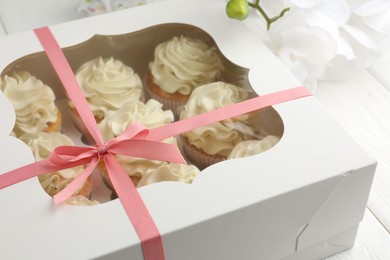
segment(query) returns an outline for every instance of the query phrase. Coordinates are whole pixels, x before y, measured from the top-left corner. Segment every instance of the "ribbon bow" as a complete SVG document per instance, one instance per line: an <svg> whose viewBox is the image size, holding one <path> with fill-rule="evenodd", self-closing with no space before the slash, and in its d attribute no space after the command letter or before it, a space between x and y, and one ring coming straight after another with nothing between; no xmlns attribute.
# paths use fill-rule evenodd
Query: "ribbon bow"
<svg viewBox="0 0 390 260"><path fill-rule="evenodd" d="M86 169L79 175L65 188L53 197L55 202L58 204L64 201L77 191L96 167L98 163L101 159L108 165L115 168L107 171L111 180L113 173L124 172L124 169L118 163L113 155L117 154L148 159L180 163L186 163L176 145L169 144L151 140L147 140L149 130L139 123L133 123L120 135L109 141L105 144L87 147L71 146L61 146L56 148L51 154L47 161L57 168L62 169L73 167L80 165L87 165Z"/></svg>

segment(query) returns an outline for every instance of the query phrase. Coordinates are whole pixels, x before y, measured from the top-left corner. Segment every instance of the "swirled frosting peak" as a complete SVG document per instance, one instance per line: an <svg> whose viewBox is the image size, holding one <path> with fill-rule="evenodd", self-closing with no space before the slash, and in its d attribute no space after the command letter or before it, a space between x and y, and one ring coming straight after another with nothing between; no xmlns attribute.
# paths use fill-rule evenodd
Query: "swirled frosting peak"
<svg viewBox="0 0 390 260"><path fill-rule="evenodd" d="M216 154L227 157L235 146L239 143L247 139L251 139L255 134L255 129L245 120L249 117L246 115L226 120L203 127L195 129L184 134L189 144L191 144L210 155L214 155ZM214 82L197 88L193 91L181 115L180 119L188 118L200 114L218 109L244 100L247 96L247 92L243 89L234 85L221 82Z"/></svg>
<svg viewBox="0 0 390 260"><path fill-rule="evenodd" d="M77 70L76 77L94 115L101 119L105 117L108 111L117 110L130 100L141 100L143 97L143 89L141 80L131 67L127 66L120 61L113 58L103 59L101 56L85 63Z"/></svg>
<svg viewBox="0 0 390 260"><path fill-rule="evenodd" d="M28 133L21 136L20 139L29 146L32 151L36 161L39 161L48 158L50 154L56 147L66 145L73 145L73 142L66 136L62 134L57 132L48 133L42 132L37 133ZM83 168L82 166L71 168L52 173L43 174L38 177L41 184L43 188L48 194L52 196L56 194L64 188L78 175L82 172Z"/></svg>
<svg viewBox="0 0 390 260"><path fill-rule="evenodd" d="M211 48L201 40L180 36L160 44L156 47L154 55L154 62L151 62L149 66L155 83L164 91L171 94L177 92L183 95L189 95L193 89L201 85L215 81L219 77L220 73L223 69L223 66L216 52L216 48Z"/></svg>
<svg viewBox="0 0 390 260"><path fill-rule="evenodd" d="M54 105L55 96L51 88L46 85L41 81L29 73L27 72L15 72L5 76L0 83L0 88L8 99L15 110L16 116L16 122L13 130L13 134L18 137L26 133L34 133L45 130L50 122L56 122L58 110L55 104Z"/></svg>
<svg viewBox="0 0 390 260"><path fill-rule="evenodd" d="M150 129L170 123L174 120L173 114L171 110L164 111L162 108L162 104L155 100L151 99L145 104L139 101L131 101L126 103L117 111L113 111L107 114L107 117L99 124L99 128L105 140L109 140L117 136L123 132L128 126L130 124L134 122L138 122L142 124L147 128Z"/></svg>
<svg viewBox="0 0 390 260"><path fill-rule="evenodd" d="M99 124L99 128L105 140L109 140L121 134L131 123L138 122L142 124L147 128L150 129L170 123L175 119L171 110L162 111L162 104L155 100L149 99L146 104L139 101L134 101L126 103L122 108L117 111L114 111L108 114L106 118ZM117 155L118 160L123 166L129 175L136 178L141 178L144 173L157 168L166 163L166 162L120 155ZM173 137L164 140L164 142L176 145L176 139Z"/></svg>

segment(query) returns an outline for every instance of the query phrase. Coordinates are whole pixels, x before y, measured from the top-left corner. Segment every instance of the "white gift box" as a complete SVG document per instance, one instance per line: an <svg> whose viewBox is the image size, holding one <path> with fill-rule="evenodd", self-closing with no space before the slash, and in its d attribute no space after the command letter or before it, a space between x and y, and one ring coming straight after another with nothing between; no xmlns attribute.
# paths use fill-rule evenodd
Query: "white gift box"
<svg viewBox="0 0 390 260"><path fill-rule="evenodd" d="M275 126L282 136L278 145L263 153L245 158L225 161L204 169L192 185L173 182L163 182L140 188L139 192L161 234L167 259L320 259L352 247L358 226L363 216L376 164L336 122L313 97L307 97L275 105L265 120L276 120ZM41 187L37 177L0 190L0 259L144 259L139 239L119 201L115 200L95 206L81 207L66 205L55 205ZM197 1L168 1L99 16L50 27L61 47L73 46L86 41L94 35L115 35L126 34L157 25L171 23L185 24L199 28L211 36L225 57L238 66L249 69L248 77L250 84L257 94L261 95L301 85L244 24L226 17L225 10L225 1ZM0 92L0 173L34 162L31 152L20 140L9 136L15 118L13 109ZM33 32L29 31L0 38L1 59L0 70L4 72L17 60L32 53L42 52L42 47ZM30 66L43 73L43 65L31 65L39 58L44 64L44 55L34 54L13 66ZM92 38L91 53L109 51L98 44L101 36ZM68 122L63 129L75 140L80 140ZM58 100L65 97L61 86L53 84ZM120 43L125 44L136 44L138 32ZM158 30L153 35L158 38L167 34ZM70 55L74 48L70 47L65 52ZM47 76L48 80L56 81L55 76ZM277 126L281 118L283 129Z"/></svg>

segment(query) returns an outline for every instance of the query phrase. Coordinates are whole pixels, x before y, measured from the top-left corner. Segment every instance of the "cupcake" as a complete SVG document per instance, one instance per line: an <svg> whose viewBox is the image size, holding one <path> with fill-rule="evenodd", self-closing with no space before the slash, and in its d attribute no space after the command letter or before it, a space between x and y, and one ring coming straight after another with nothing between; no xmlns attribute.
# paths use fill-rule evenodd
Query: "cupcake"
<svg viewBox="0 0 390 260"><path fill-rule="evenodd" d="M106 59L99 57L83 64L76 72L76 78L94 116L97 123L101 122L106 117L109 112L115 111L122 107L127 101L144 101L143 87L140 78L131 67L127 66L122 62L111 57ZM69 103L76 126L85 134L88 133L76 109L71 101Z"/></svg>
<svg viewBox="0 0 390 260"><path fill-rule="evenodd" d="M134 101L126 103L122 108L115 112L110 113L99 125L99 128L105 140L109 140L121 134L131 123L138 122L142 124L147 128L150 129L170 123L173 121L173 114L170 110L162 111L162 104L155 100L151 99L145 104L139 101ZM117 159L122 165L136 186L144 174L161 166L167 164L167 162L146 159L120 155L116 155ZM101 170L103 178L109 187L112 188L104 163L100 162L99 167ZM166 143L176 144L176 139L172 137L162 141Z"/></svg>
<svg viewBox="0 0 390 260"><path fill-rule="evenodd" d="M155 170L149 171L145 173L137 184L137 188L154 183L165 181L173 181L186 183L191 184L196 177L200 172L198 168L193 165L188 165L176 163L170 163L161 166Z"/></svg>
<svg viewBox="0 0 390 260"><path fill-rule="evenodd" d="M264 152L270 149L279 142L280 138L276 136L271 135L267 135L266 137L260 140L250 140L244 141L236 145L228 157L228 159L241 158L245 157L250 156Z"/></svg>
<svg viewBox="0 0 390 260"><path fill-rule="evenodd" d="M38 133L28 133L20 137L20 139L29 146L32 151L36 161L47 159L50 155L50 154L56 147L65 145L70 146L74 143L66 136L60 133L55 132L51 133L40 132ZM84 166L78 166L73 168L61 170L61 171L39 175L38 178L44 190L52 197L63 189L77 177L84 170ZM92 188L92 181L90 176L85 183L75 195L82 195L89 198Z"/></svg>
<svg viewBox="0 0 390 260"><path fill-rule="evenodd" d="M224 69L215 47L210 48L207 44L200 40L196 39L192 39L184 36L179 36L160 44L155 48L154 55L154 61L149 64L149 69L145 80L146 84L145 89L147 94L152 98L157 100L163 104L165 109L169 109L173 111L178 116L179 112L186 103L191 93L196 87L213 82L220 78L221 71Z"/></svg>
<svg viewBox="0 0 390 260"><path fill-rule="evenodd" d="M237 117L228 119L202 127L190 131L182 134L183 145L184 151L188 158L192 162L201 169L203 169L210 165L227 159L227 158L236 145L246 140L259 139L259 130L254 127L251 118L254 115L248 114ZM247 92L243 89L234 85L222 82L214 82L197 88L193 91L189 100L179 118L183 119L211 111L245 100L247 97Z"/></svg>
<svg viewBox="0 0 390 260"><path fill-rule="evenodd" d="M0 89L8 99L15 110L16 118L15 125L12 132L12 135L19 137L27 133L37 133L41 131L48 132L56 132L61 130L62 118L61 114L54 102L55 100L55 96L51 88L46 85L41 81L29 73L23 71L21 72L14 72L4 76L0 83Z"/></svg>

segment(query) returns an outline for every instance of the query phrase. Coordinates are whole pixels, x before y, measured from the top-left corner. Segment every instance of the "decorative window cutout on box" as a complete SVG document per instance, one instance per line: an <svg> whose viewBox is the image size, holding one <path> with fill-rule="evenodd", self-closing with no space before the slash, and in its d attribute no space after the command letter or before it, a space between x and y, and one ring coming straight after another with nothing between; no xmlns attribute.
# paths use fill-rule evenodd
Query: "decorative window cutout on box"
<svg viewBox="0 0 390 260"><path fill-rule="evenodd" d="M162 24L131 33L119 35L96 35L84 42L62 49L86 97L105 140L111 139L118 135L131 123L137 121L149 128L157 127L181 119L206 112L256 96L248 80L248 70L231 62L223 55L210 35L196 27L184 24ZM93 145L94 142L66 94L45 53L39 52L22 57L8 65L1 74L0 87L15 108L17 117L15 126L11 134L22 140L31 148L36 160L46 159L55 147L63 145ZM191 183L201 169L224 160L254 155L266 151L278 143L284 132L284 126L280 116L271 106L261 110L223 121L185 133L179 136L169 138L163 141L178 145L188 162L189 166L118 155L116 156L128 173L134 184L138 187L162 181L175 181ZM116 196L105 170L104 162L100 161L98 167L77 194L66 202L73 205L92 205L112 200ZM81 166L59 172L39 176L40 184L51 197L65 187L83 170Z"/></svg>

